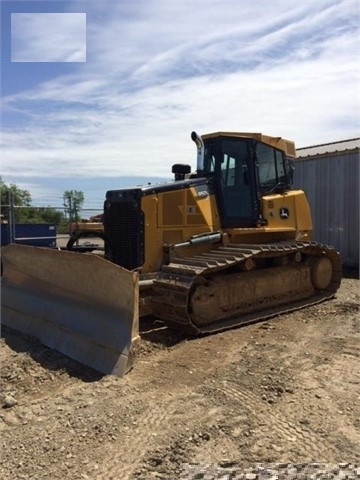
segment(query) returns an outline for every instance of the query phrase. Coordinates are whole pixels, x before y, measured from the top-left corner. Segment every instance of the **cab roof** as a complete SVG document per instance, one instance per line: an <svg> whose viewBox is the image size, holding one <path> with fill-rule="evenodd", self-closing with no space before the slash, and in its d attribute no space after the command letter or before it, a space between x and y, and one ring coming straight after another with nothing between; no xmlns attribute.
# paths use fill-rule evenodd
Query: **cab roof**
<svg viewBox="0 0 360 480"><path fill-rule="evenodd" d="M238 138L253 139L261 142L284 152L286 156L295 158L296 156L295 144L293 141L287 140L281 137L274 137L262 134L263 133L227 132L215 132L212 133L201 135L202 140L205 140L213 138L225 137Z"/></svg>

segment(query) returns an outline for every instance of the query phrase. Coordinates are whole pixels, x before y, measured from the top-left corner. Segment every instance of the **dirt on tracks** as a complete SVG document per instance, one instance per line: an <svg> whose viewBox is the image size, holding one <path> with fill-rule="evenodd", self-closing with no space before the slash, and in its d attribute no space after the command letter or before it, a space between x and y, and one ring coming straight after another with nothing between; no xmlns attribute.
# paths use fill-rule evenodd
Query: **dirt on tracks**
<svg viewBox="0 0 360 480"><path fill-rule="evenodd" d="M336 298L323 304L278 317L268 321L210 336L192 339L167 328L160 322L148 321L143 323L140 346L133 370L123 379L101 375L41 345L35 340L3 326L0 352L2 385L0 419L1 457L0 476L3 480L118 479L179 478L186 464L218 464L222 465L285 462L319 462L332 463L347 460L356 463L360 458L360 353L359 282L358 278L344 278Z"/></svg>

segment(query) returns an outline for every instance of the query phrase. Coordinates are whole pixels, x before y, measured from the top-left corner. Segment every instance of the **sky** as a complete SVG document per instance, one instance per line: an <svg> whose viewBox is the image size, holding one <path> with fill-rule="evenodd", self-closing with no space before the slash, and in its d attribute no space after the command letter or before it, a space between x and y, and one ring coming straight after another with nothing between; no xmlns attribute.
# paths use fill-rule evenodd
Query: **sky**
<svg viewBox="0 0 360 480"><path fill-rule="evenodd" d="M45 0L1 0L1 64L2 132L1 175L6 184L12 182L30 191L34 205L62 206L62 192L73 189L84 191L86 208L101 209L106 190L163 181L172 179L171 166L175 163L189 163L194 171L196 165L196 148L190 137L192 129L202 134L220 131L253 131L294 140L297 148L359 137L359 16L360 2L356 0L264 0L256 2L252 0L91 0L69 1Z"/></svg>

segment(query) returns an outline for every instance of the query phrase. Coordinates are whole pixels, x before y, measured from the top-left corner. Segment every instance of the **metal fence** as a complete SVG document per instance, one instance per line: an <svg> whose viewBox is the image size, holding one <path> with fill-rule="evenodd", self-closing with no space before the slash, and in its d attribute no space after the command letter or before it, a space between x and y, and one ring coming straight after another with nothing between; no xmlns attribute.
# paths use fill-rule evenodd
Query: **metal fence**
<svg viewBox="0 0 360 480"><path fill-rule="evenodd" d="M40 222L29 221L21 222L17 220L17 213L28 210L35 212L49 210L59 212L62 214L63 223L65 223L67 230L67 237L71 232L71 227L72 223L69 217L69 212L63 207L44 207L24 206L14 205L11 198L8 205L2 205L2 211L6 211L6 216L2 215L1 220L0 242L2 247L11 243L35 246L46 247L56 247L57 243L58 229L58 225L54 222L38 221ZM82 217L93 216L101 212L101 209L83 209L81 212Z"/></svg>
<svg viewBox="0 0 360 480"><path fill-rule="evenodd" d="M317 155L297 159L295 164L294 187L304 190L310 203L314 227L313 238L321 243L334 246L340 252L344 267L359 267L359 150L350 152L346 151L333 153L326 155Z"/></svg>

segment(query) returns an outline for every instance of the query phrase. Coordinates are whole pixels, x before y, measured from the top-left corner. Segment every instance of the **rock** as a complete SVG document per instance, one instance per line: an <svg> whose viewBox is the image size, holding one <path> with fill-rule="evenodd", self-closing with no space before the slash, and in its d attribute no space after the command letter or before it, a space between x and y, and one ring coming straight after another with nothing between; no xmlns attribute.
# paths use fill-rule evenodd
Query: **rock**
<svg viewBox="0 0 360 480"><path fill-rule="evenodd" d="M297 468L293 467L292 467L288 469L287 473L290 479L291 478L296 478L298 474L298 472Z"/></svg>
<svg viewBox="0 0 360 480"><path fill-rule="evenodd" d="M17 401L14 397L10 395L6 395L3 402L3 408L10 408L14 407L17 403Z"/></svg>
<svg viewBox="0 0 360 480"><path fill-rule="evenodd" d="M196 472L193 477L194 480L199 480L204 479L205 473L206 472Z"/></svg>
<svg viewBox="0 0 360 480"><path fill-rule="evenodd" d="M257 478L257 474L255 473L246 473L245 478L247 480L256 480Z"/></svg>
<svg viewBox="0 0 360 480"><path fill-rule="evenodd" d="M299 422L300 424L305 425L309 425L310 423L308 419L300 419Z"/></svg>

